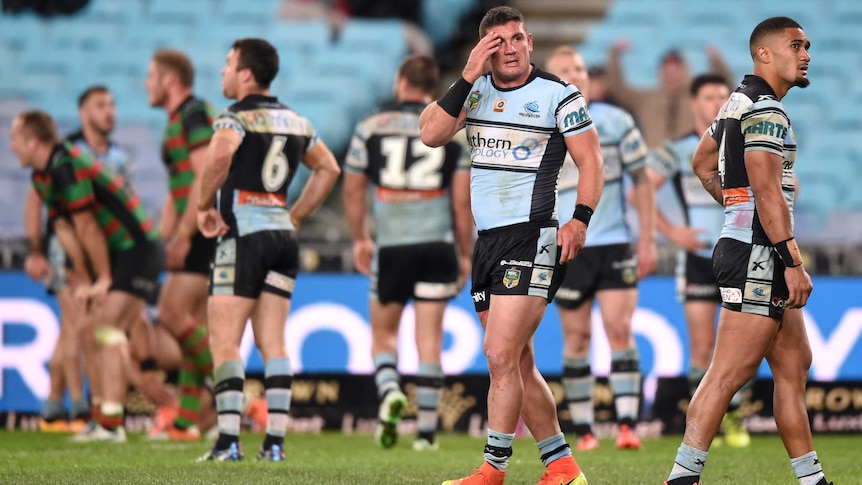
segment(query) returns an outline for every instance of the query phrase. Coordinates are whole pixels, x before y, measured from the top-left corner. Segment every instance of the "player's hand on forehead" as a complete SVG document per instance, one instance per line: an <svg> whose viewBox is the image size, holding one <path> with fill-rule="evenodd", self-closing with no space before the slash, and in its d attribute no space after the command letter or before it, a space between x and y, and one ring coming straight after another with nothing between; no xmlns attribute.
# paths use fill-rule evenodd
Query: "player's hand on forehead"
<svg viewBox="0 0 862 485"><path fill-rule="evenodd" d="M462 73L462 75L466 81L473 83L479 78L484 71L485 63L491 56L501 48L503 42L500 34L491 29L485 36L481 38L471 52L465 67Z"/></svg>

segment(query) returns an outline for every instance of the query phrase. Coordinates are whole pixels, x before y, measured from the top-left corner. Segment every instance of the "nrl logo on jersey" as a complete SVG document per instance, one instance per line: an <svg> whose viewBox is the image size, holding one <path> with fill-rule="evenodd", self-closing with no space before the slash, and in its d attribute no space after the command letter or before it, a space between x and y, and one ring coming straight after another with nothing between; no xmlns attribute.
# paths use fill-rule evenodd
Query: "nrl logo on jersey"
<svg viewBox="0 0 862 485"><path fill-rule="evenodd" d="M504 275L502 280L503 284L507 289L511 289L518 285L520 281L521 271L513 267L507 270Z"/></svg>
<svg viewBox="0 0 862 485"><path fill-rule="evenodd" d="M477 107L482 96L481 92L478 90L471 92L466 101L467 105L467 111L472 111Z"/></svg>

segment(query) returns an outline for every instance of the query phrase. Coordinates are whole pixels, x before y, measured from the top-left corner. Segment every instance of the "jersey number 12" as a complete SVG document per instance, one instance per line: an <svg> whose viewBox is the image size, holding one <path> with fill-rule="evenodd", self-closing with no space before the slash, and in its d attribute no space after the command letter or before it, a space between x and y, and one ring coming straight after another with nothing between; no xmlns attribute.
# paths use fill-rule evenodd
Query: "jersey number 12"
<svg viewBox="0 0 862 485"><path fill-rule="evenodd" d="M445 149L441 147L427 147L419 138L402 136L388 136L382 138L380 147L381 153L385 158L385 164L380 173L380 182L382 186L399 189L433 190L441 188L442 178L441 169L445 160ZM406 161L410 154L416 159L409 167L405 167Z"/></svg>

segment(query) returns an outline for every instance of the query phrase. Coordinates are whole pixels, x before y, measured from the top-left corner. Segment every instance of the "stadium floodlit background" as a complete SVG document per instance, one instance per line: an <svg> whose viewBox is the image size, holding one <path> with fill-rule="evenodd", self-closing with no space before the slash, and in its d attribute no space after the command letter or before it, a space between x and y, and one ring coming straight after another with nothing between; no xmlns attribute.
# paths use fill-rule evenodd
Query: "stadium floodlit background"
<svg viewBox="0 0 862 485"><path fill-rule="evenodd" d="M113 138L132 153L136 167L131 181L154 216L167 192L166 172L158 154L166 113L149 107L143 85L150 57L157 48L172 47L186 51L196 67L195 92L221 109L230 103L222 97L220 71L232 40L249 36L266 38L278 48L282 65L271 91L314 123L321 136L342 161L354 124L390 96L393 77L400 60L410 52L433 53L444 67L444 81L457 76L475 41L479 18L489 8L503 2L524 11L535 42L534 62L541 65L550 49L564 42L578 47L591 67L603 64L614 41L627 38L632 46L622 59L626 76L634 86L655 86L659 59L670 49L680 49L694 74L707 70L706 47L716 46L738 79L750 70L747 37L756 23L769 16L788 15L799 21L812 41L811 87L793 90L784 100L800 144L796 168L802 183L796 215L798 239L803 243L816 286L806 316L814 353L812 376L824 391L808 403L813 411L862 415L862 308L855 307L862 289L862 258L856 258L862 234L862 192L856 187L862 173L862 75L862 2L855 0L783 0L775 2L685 0L417 0L413 1L333 0L4 0L0 26L0 259L0 411L36 411L48 388L46 365L57 331L56 304L20 271L25 252L22 206L29 182L29 172L20 169L8 145L9 125L17 112L40 107L55 116L64 134L77 128L77 95L90 84L106 84L115 96L119 121ZM289 348L299 373L366 374L372 373L365 279L352 273L351 248L338 187L300 234L305 272L300 278L288 327ZM661 274L645 279L634 324L646 379L647 405L651 404L663 379L686 374L688 344L684 321L672 287L673 247L661 246ZM480 328L465 291L447 312L444 369L451 375L486 373ZM550 307L536 338L540 370L552 378L560 372L560 333L556 310ZM593 363L599 375L607 372L609 357L597 314ZM412 317L405 316L401 366L407 375L415 371L416 355L410 348ZM248 337L242 349L252 372L262 372L262 364ZM292 193L301 189L301 175Z"/></svg>

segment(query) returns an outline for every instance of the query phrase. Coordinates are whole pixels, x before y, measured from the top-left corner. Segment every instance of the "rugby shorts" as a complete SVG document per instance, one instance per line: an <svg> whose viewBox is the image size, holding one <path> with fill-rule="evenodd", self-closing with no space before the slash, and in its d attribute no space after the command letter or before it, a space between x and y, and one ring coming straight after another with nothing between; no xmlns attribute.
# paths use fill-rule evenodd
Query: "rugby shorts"
<svg viewBox="0 0 862 485"><path fill-rule="evenodd" d="M289 299L294 289L299 263L298 244L293 230L264 230L238 237L224 238L217 242L215 256L210 276L210 295L229 295L253 298L258 298L262 292L272 293Z"/></svg>
<svg viewBox="0 0 862 485"><path fill-rule="evenodd" d="M631 245L627 243L595 246L584 247L574 260L568 263L565 277L555 299L558 306L571 309L580 307L583 303L592 299L597 291L612 289L620 289L637 288L637 259Z"/></svg>
<svg viewBox="0 0 862 485"><path fill-rule="evenodd" d="M459 270L457 251L453 243L440 242L384 247L377 249L371 280L371 295L382 303L396 302L405 303L411 298L421 301L434 301L447 300L457 295Z"/></svg>
<svg viewBox="0 0 862 485"><path fill-rule="evenodd" d="M780 321L783 316L789 292L784 277L785 266L771 246L751 244L728 238L721 238L715 247L713 261L714 271L719 287L723 307L733 311L767 316Z"/></svg>

